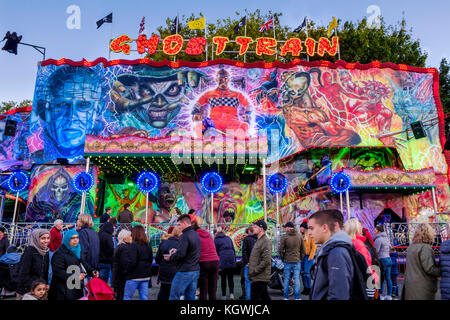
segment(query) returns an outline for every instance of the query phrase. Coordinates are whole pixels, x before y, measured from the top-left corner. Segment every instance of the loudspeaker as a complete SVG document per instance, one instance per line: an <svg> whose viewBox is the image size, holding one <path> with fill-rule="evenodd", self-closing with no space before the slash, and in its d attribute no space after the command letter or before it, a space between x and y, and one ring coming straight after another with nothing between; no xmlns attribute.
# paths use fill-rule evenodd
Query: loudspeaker
<svg viewBox="0 0 450 320"><path fill-rule="evenodd" d="M69 164L68 159L64 158L57 158L57 163L63 165L67 165Z"/></svg>
<svg viewBox="0 0 450 320"><path fill-rule="evenodd" d="M412 123L411 124L411 128L413 132L415 138L418 139L426 137L426 134L423 128L422 123L421 121L417 121Z"/></svg>
<svg viewBox="0 0 450 320"><path fill-rule="evenodd" d="M7 120L5 124L4 135L5 136L15 136L16 130L17 122L13 120Z"/></svg>

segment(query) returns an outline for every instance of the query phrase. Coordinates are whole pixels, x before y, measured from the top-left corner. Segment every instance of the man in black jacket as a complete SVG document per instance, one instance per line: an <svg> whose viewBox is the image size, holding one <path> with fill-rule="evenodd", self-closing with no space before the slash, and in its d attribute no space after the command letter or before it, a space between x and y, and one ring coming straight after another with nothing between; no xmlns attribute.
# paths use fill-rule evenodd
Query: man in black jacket
<svg viewBox="0 0 450 320"><path fill-rule="evenodd" d="M168 261L175 261L177 266L177 272L174 277L172 283L169 300L179 300L183 295L185 300L195 300L198 279L200 272L200 267L199 263L201 246L200 242L200 238L196 231L192 228L190 216L187 214L183 214L178 219L178 225L183 233L179 241L179 245L177 249L171 249L164 259Z"/></svg>
<svg viewBox="0 0 450 320"><path fill-rule="evenodd" d="M245 299L250 301L251 283L248 276L248 265L251 252L257 240L257 236L253 233L253 226L250 226L247 230L248 235L244 238L242 248L242 263L244 267L245 285Z"/></svg>
<svg viewBox="0 0 450 320"><path fill-rule="evenodd" d="M114 251L114 244L113 237L114 227L111 222L107 222L103 224L98 234L100 243L99 260L98 266L99 274L99 278L108 283L109 276L111 271L111 267Z"/></svg>

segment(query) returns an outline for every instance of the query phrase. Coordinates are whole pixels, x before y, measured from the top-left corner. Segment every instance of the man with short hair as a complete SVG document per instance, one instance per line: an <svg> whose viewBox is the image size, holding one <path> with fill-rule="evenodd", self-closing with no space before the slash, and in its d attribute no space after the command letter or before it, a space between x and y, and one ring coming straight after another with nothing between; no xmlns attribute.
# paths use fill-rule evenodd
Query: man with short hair
<svg viewBox="0 0 450 320"><path fill-rule="evenodd" d="M263 301L271 299L267 291L267 286L270 280L271 270L272 244L270 240L266 235L267 225L263 220L258 220L253 225L253 230L258 239L253 248L249 260L248 273L251 284L251 300Z"/></svg>
<svg viewBox="0 0 450 320"><path fill-rule="evenodd" d="M105 213L100 217L99 222L102 224L108 222L109 218L110 220L112 210L111 207L107 207L105 210Z"/></svg>
<svg viewBox="0 0 450 320"><path fill-rule="evenodd" d="M305 255L305 248L302 236L297 231L293 223L292 222L288 222L282 226L286 229L286 234L281 237L279 248L279 255L284 264L284 300L289 300L289 284L292 274L294 279L294 294L296 300L300 300L300 277L301 261Z"/></svg>
<svg viewBox="0 0 450 320"><path fill-rule="evenodd" d="M118 221L120 224L124 224L126 225L125 227L121 227L121 229L126 229L130 230L131 228L131 224L133 221L134 220L133 213L129 210L130 206L129 204L125 204L124 206L124 210L119 213L118 216Z"/></svg>
<svg viewBox="0 0 450 320"><path fill-rule="evenodd" d="M308 234L316 244L322 244L317 256L313 277L314 282L312 286L310 300L349 300L351 297L351 291L353 287L354 269L352 258L349 251L344 246L348 245L352 246L352 240L346 232L342 231L343 227L343 217L341 211L332 209L333 210L322 210L315 213L310 216L308 224Z"/></svg>
<svg viewBox="0 0 450 320"><path fill-rule="evenodd" d="M182 232L177 249L170 249L169 254L164 256L165 261L176 261L177 272L172 281L169 300L180 300L180 296L184 296L184 300L195 300L196 296L197 283L200 273L200 264L199 264L201 249L200 237L191 225L191 220L189 214L183 214L178 219L178 225Z"/></svg>
<svg viewBox="0 0 450 320"><path fill-rule="evenodd" d="M247 300L251 300L251 283L248 274L248 266L251 253L254 246L258 239L254 232L253 226L249 226L246 231L247 235L243 240L242 249L242 262L244 273L245 284L243 292L243 296Z"/></svg>

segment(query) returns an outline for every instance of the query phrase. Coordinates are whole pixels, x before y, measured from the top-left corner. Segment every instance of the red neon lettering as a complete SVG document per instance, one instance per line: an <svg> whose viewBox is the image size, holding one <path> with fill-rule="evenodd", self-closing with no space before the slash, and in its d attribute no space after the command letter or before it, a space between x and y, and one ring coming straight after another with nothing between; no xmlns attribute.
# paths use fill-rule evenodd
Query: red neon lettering
<svg viewBox="0 0 450 320"><path fill-rule="evenodd" d="M148 54L152 55L156 52L157 46L161 38L157 35L153 35L148 41L146 35L139 35L138 39L136 40L138 53L142 54L145 53L145 49L147 49Z"/></svg>
<svg viewBox="0 0 450 320"><path fill-rule="evenodd" d="M277 41L273 38L258 38L257 40L256 53L259 57L263 54L268 55L274 55L277 51L270 48L276 47L277 45Z"/></svg>
<svg viewBox="0 0 450 320"><path fill-rule="evenodd" d="M292 56L299 56L303 48L302 47L301 40L298 38L292 38L288 40L287 40L284 45L280 48L280 54L281 56L285 56L288 54L286 53L291 53Z"/></svg>
<svg viewBox="0 0 450 320"><path fill-rule="evenodd" d="M117 53L122 52L128 55L130 52L131 46L126 42L132 42L133 40L127 35L121 35L113 40L110 44L110 48L113 52Z"/></svg>
<svg viewBox="0 0 450 320"><path fill-rule="evenodd" d="M249 37L236 37L236 44L237 42L240 46L239 55L243 55L247 52L249 48L249 44L253 42L253 39Z"/></svg>
<svg viewBox="0 0 450 320"><path fill-rule="evenodd" d="M197 37L189 40L185 51L187 55L199 55L203 53L204 51L204 47L206 44L206 39L202 37Z"/></svg>
<svg viewBox="0 0 450 320"><path fill-rule="evenodd" d="M216 36L214 37L213 38L213 43L217 45L216 51L216 55L218 55L222 54L225 49L226 45L229 41L229 39L228 37Z"/></svg>
<svg viewBox="0 0 450 320"><path fill-rule="evenodd" d="M338 47L339 38L337 36L333 36L335 37L332 37L332 46L330 46L330 41L326 38L322 37L319 39L317 51L318 55L323 56L324 56L325 51L327 51L329 55L334 56L336 55Z"/></svg>
<svg viewBox="0 0 450 320"><path fill-rule="evenodd" d="M181 50L183 45L183 37L177 34L176 35L172 35L165 38L164 37L163 44L163 52L166 54L170 55L174 55L178 54Z"/></svg>

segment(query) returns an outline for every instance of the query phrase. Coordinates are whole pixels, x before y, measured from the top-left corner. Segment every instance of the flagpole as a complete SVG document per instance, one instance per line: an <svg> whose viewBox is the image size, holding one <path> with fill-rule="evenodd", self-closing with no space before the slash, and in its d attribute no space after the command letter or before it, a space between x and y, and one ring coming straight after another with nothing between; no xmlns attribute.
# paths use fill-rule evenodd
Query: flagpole
<svg viewBox="0 0 450 320"><path fill-rule="evenodd" d="M247 25L245 20L245 24L244 28L245 32L244 30L244 36L246 37L247 36L246 33L246 25ZM244 55L244 63L246 63L246 52Z"/></svg>
<svg viewBox="0 0 450 320"><path fill-rule="evenodd" d="M109 51L108 56L108 60L111 60L110 55L111 57L111 51L110 44L112 40L113 34L113 22L111 22L110 31L110 38L108 48Z"/></svg>
<svg viewBox="0 0 450 320"><path fill-rule="evenodd" d="M206 44L205 46L206 50L205 54L206 52L206 61L208 61L208 46L207 33L206 22L206 18L205 20L205 27L204 32L205 30L205 35Z"/></svg>
<svg viewBox="0 0 450 320"><path fill-rule="evenodd" d="M276 41L275 28L275 16L273 16L274 21L272 22L274 22L273 25L273 33L275 41ZM276 60L278 60L278 50L276 53Z"/></svg>
<svg viewBox="0 0 450 320"><path fill-rule="evenodd" d="M307 38L309 37L308 32L308 21L307 17L305 17L306 27L306 34ZM310 55L306 54L307 58L307 61L309 61L309 56Z"/></svg>
<svg viewBox="0 0 450 320"><path fill-rule="evenodd" d="M179 17L179 13L177 11L177 17L176 30L176 34L178 34ZM173 60L175 63L176 59L176 56L174 55L173 59L175 60Z"/></svg>

